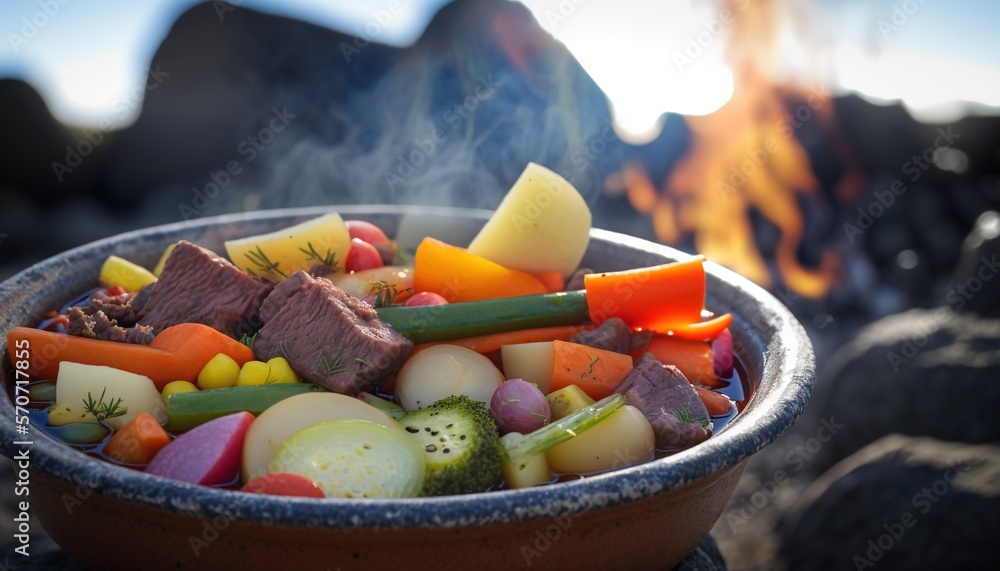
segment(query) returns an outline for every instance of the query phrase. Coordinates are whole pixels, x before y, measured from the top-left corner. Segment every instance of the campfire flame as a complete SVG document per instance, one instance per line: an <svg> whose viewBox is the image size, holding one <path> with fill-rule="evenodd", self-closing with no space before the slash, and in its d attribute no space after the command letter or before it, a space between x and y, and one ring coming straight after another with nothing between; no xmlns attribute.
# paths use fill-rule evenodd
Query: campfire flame
<svg viewBox="0 0 1000 571"><path fill-rule="evenodd" d="M797 193L818 194L821 188L812 170L809 157L795 136L795 130L811 119L823 130L833 125L833 108L828 95L817 89L786 88L806 102L793 109L785 102L792 98L770 80L769 64L775 38L779 0L756 1L747 9L741 0L726 0L725 5L735 16L732 22L727 55L734 75L734 95L722 108L708 115L686 118L691 131L691 146L659 188L639 162L626 164L623 175L629 201L636 210L650 214L658 239L673 245L689 234L693 235L697 251L767 287L774 287L776 277L756 246L749 213L754 208L782 233L773 259L779 279L797 294L812 298L825 298L835 280L839 264L836 254L826 250L817 269L802 266L797 255L804 233L804 218L797 202ZM855 169L842 179L834 194L842 201L854 197L861 184Z"/></svg>

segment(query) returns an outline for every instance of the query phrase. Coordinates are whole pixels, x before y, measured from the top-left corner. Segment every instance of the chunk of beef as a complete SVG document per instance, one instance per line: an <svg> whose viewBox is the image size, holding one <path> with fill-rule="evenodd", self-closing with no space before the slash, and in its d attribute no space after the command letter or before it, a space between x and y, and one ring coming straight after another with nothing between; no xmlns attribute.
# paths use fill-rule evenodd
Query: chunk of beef
<svg viewBox="0 0 1000 571"><path fill-rule="evenodd" d="M119 326L117 321L108 317L101 309L89 314L80 307L74 307L69 310L67 315L69 322L67 328L68 334L104 340L148 345L153 341L154 335L152 328L148 326L139 325L128 327Z"/></svg>
<svg viewBox="0 0 1000 571"><path fill-rule="evenodd" d="M608 319L595 329L579 332L570 339L571 342L624 354L628 353L630 348L631 330L621 318L613 317Z"/></svg>
<svg viewBox="0 0 1000 571"><path fill-rule="evenodd" d="M261 324L258 313L262 303L271 290L272 285L255 280L228 261L205 249L185 241L180 241L171 253L157 282L143 289L151 288L146 302L138 316L140 322L152 326L156 332L177 324L191 322L205 324L238 340L244 334L252 334Z"/></svg>
<svg viewBox="0 0 1000 571"><path fill-rule="evenodd" d="M109 295L105 289L99 289L90 295L85 305L75 306L69 309L79 309L83 315L92 316L97 312L102 312L110 319L116 321L121 327L129 327L136 324L139 311L147 299L150 288L144 288L138 293L123 293L119 295Z"/></svg>
<svg viewBox="0 0 1000 571"><path fill-rule="evenodd" d="M276 285L265 299L259 310L259 316L262 324L267 323L275 316L294 294L302 290L314 282L314 280L310 275L300 269L294 273L283 281Z"/></svg>
<svg viewBox="0 0 1000 571"><path fill-rule="evenodd" d="M264 360L283 355L299 377L335 392L352 395L378 386L400 367L413 347L412 342L379 320L375 311L370 305L349 295L324 278L313 278L302 272L297 272L276 287L263 305L261 313L266 319L254 342L254 352L258 359Z"/></svg>
<svg viewBox="0 0 1000 571"><path fill-rule="evenodd" d="M592 269L586 268L580 268L573 274L567 282L565 288L566 291L573 291L585 289L584 278L587 274L595 273Z"/></svg>
<svg viewBox="0 0 1000 571"><path fill-rule="evenodd" d="M625 395L629 404L642 411L654 430L657 448L661 450L683 450L709 438L710 417L707 410L688 380L676 367L662 364L649 352L637 361L633 370L623 380L615 392Z"/></svg>

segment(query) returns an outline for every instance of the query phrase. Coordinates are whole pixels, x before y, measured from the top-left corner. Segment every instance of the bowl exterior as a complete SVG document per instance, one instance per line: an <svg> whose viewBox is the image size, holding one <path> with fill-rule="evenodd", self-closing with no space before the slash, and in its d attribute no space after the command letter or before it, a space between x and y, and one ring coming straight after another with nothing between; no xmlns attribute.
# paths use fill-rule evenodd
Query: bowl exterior
<svg viewBox="0 0 1000 571"><path fill-rule="evenodd" d="M651 497L605 509L580 514L484 526L467 526L444 529L346 530L282 526L265 526L224 517L201 518L164 511L113 499L38 473L32 475L35 513L56 542L88 569L134 569L140 560L144 570L210 570L229 569L273 571L278 561L282 569L325 571L425 569L437 571L467 571L471 569L594 570L622 569L669 570L694 550L721 515L732 496L745 464L745 460L697 481Z"/></svg>

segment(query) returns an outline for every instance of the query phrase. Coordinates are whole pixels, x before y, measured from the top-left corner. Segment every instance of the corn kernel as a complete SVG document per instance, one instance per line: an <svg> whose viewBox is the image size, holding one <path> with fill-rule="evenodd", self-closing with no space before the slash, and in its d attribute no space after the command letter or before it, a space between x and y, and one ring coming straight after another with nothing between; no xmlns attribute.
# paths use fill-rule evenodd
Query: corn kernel
<svg viewBox="0 0 1000 571"><path fill-rule="evenodd" d="M238 375L237 386L249 386L262 385L266 383L271 369L267 363L260 361L249 361L243 365Z"/></svg>
<svg viewBox="0 0 1000 571"><path fill-rule="evenodd" d="M296 383L300 381L284 357L274 357L267 361L267 365L271 368L266 383Z"/></svg>
<svg viewBox="0 0 1000 571"><path fill-rule="evenodd" d="M161 392L162 396L166 398L172 395L189 392L196 392L199 390L196 385L188 381L180 380L176 381L173 381L166 384Z"/></svg>
<svg viewBox="0 0 1000 571"><path fill-rule="evenodd" d="M240 368L236 361L224 353L218 354L209 361L198 375L197 384L200 389L205 390L220 388L231 387L236 383L240 372Z"/></svg>

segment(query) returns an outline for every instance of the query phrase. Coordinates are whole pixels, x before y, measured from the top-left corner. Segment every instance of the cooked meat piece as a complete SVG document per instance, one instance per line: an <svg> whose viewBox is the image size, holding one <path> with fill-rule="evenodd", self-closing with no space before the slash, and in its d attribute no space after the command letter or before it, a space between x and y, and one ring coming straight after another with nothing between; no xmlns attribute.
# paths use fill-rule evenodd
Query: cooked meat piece
<svg viewBox="0 0 1000 571"><path fill-rule="evenodd" d="M255 280L228 261L217 256L210 251L185 241L180 241L171 253L157 282L143 289L150 289L148 300L139 314L139 322L152 326L157 333L170 326L187 322L202 323L237 339L244 334L251 334L260 327L259 309L273 285Z"/></svg>
<svg viewBox="0 0 1000 571"><path fill-rule="evenodd" d="M102 311L98 310L90 314L85 313L84 309L80 307L72 307L68 312L69 322L67 328L68 334L104 340L148 345L152 342L154 335L151 327L140 325L126 328L119 326L115 320L110 318Z"/></svg>
<svg viewBox="0 0 1000 571"><path fill-rule="evenodd" d="M636 332L631 335L629 344L631 349L640 349L648 346L654 336L655 332L651 330L646 330L642 331Z"/></svg>
<svg viewBox="0 0 1000 571"><path fill-rule="evenodd" d="M565 287L565 291L573 291L585 289L584 282L584 276L595 272L591 269L587 268L580 268L573 274L567 282Z"/></svg>
<svg viewBox="0 0 1000 571"><path fill-rule="evenodd" d="M654 430L657 449L674 451L688 448L709 438L710 417L707 410L688 380L676 367L662 364L649 352L637 361L633 370L623 380L615 392L625 395L629 404L642 411Z"/></svg>
<svg viewBox="0 0 1000 571"><path fill-rule="evenodd" d="M624 354L628 354L630 347L631 331L622 319L617 317L612 317L603 322L600 326L592 330L579 332L570 339L571 342Z"/></svg>
<svg viewBox="0 0 1000 571"><path fill-rule="evenodd" d="M138 320L138 315L148 298L152 287L146 287L135 293L127 293L115 296L109 296L102 289L93 293L90 298L90 311L84 311L89 314L99 311L103 312L108 318L116 321L120 326L127 327L135 325Z"/></svg>
<svg viewBox="0 0 1000 571"><path fill-rule="evenodd" d="M303 271L299 270L294 273L283 281L276 285L265 299L259 310L260 320L262 324L266 323L277 314L280 310L287 302L291 296L313 283L314 279L310 275Z"/></svg>
<svg viewBox="0 0 1000 571"><path fill-rule="evenodd" d="M265 302L261 311L265 324L258 332L253 347L257 359L266 360L276 356L284 356L299 377L335 392L352 395L378 386L400 367L413 347L412 342L379 320L375 311L370 305L349 295L324 278L312 278L303 272L298 272L277 286Z"/></svg>

